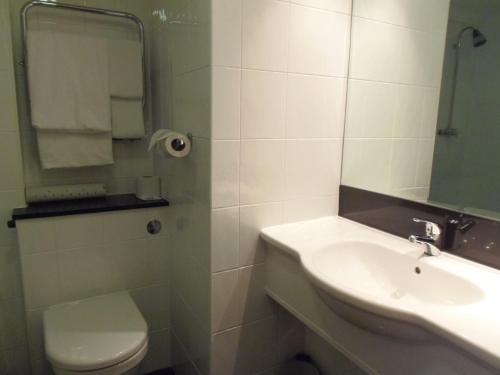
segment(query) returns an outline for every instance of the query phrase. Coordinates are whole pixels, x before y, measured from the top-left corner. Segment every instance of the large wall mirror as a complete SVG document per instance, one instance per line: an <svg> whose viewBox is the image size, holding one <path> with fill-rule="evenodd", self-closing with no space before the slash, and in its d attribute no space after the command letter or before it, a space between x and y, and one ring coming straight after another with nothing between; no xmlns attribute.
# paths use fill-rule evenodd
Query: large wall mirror
<svg viewBox="0 0 500 375"><path fill-rule="evenodd" d="M452 209L500 219L500 1L496 0L353 0L352 37L342 179L344 185L441 206Z"/></svg>

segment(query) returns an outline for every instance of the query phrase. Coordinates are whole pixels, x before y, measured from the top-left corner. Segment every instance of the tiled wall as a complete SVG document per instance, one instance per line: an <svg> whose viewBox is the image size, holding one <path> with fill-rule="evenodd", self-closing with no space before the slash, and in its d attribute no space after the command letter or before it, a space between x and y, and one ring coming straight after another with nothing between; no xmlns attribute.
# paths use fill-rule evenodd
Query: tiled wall
<svg viewBox="0 0 500 375"><path fill-rule="evenodd" d="M428 199L435 138L444 45L448 14L449 0L430 1L406 0L375 1L371 0L354 0L353 13L352 39L342 184L412 199Z"/></svg>
<svg viewBox="0 0 500 375"><path fill-rule="evenodd" d="M212 289L211 293L212 375L253 374L268 371L297 351L303 350L302 344L283 338L301 334L301 326L273 303L265 294L265 248L259 237L261 227L292 221L336 214L340 176L342 138L344 121L349 41L351 0L324 1L304 0L283 1L277 0L212 0L212 78L211 239Z"/></svg>
<svg viewBox="0 0 500 375"><path fill-rule="evenodd" d="M156 172L162 176L164 193L170 200L171 225L173 242L171 268L171 286L172 364L177 374L208 374L209 369L210 335L210 125L210 1L202 0L172 2L168 0L153 0L152 69L153 119L154 129L167 128L194 135L192 153L184 159L168 159L158 156L155 161Z"/></svg>
<svg viewBox="0 0 500 375"><path fill-rule="evenodd" d="M19 206L24 206L24 199L21 152L16 104L16 99L10 30L10 24L8 3L3 0L0 4L0 373L4 374L21 375L27 374L29 370L25 322L23 316L23 302L16 232L7 228L6 223L10 217L12 208Z"/></svg>
<svg viewBox="0 0 500 375"><path fill-rule="evenodd" d="M18 96L18 105L24 163L24 170L25 182L27 186L40 186L97 182L106 184L110 193L128 193L135 192L135 177L153 174L153 158L147 151L147 140L135 141L113 141L114 164L110 166L81 168L75 169L43 170L40 165L35 132L30 124L25 72L21 65L16 63L23 60L21 36L20 11L26 0L7 0L11 5L12 36L14 45L14 57L16 64L16 81ZM138 39L137 26L130 21L120 22L109 22L109 18L98 17L51 9L41 9L36 7L29 11L29 27L54 28L73 33L80 33L97 35L109 38ZM150 12L149 0L142 1L126 0L119 1L113 0L72 0L68 3L130 12L140 17L144 24L149 67ZM151 107L149 77L147 82L147 104L145 110L145 120L146 132L150 135L151 127ZM150 70L147 69L147 78Z"/></svg>
<svg viewBox="0 0 500 375"><path fill-rule="evenodd" d="M25 303L32 370L34 374L52 374L50 366L45 357L43 349L43 327L42 320L43 312L47 307L52 305L120 291L129 291L148 323L150 345L142 369L143 373L170 366L169 311L169 273L170 237L168 231L168 208L152 209L124 211L113 213L91 214L53 218L18 221L18 232L22 266ZM146 229L147 222L156 218L164 224L161 232L157 235L149 235Z"/></svg>

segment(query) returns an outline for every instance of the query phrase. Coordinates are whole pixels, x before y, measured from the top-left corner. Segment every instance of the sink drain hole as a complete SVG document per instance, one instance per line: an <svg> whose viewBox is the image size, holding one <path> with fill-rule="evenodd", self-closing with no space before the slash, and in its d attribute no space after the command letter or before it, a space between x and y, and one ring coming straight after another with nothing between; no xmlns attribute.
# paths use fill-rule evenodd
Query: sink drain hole
<svg viewBox="0 0 500 375"><path fill-rule="evenodd" d="M421 270L420 267L416 266L414 270L416 274L421 274Z"/></svg>

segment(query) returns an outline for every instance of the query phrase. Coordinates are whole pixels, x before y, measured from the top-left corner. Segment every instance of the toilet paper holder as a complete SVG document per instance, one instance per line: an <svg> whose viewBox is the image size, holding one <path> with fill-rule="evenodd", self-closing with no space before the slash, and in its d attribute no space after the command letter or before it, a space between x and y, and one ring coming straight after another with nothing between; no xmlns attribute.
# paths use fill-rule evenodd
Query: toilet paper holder
<svg viewBox="0 0 500 375"><path fill-rule="evenodd" d="M186 143L181 139L176 139L172 141L172 148L176 151L182 151L185 149L186 145ZM191 143L192 145L193 139L192 133L187 133L186 135L189 140Z"/></svg>
<svg viewBox="0 0 500 375"><path fill-rule="evenodd" d="M160 155L177 158L182 158L189 155L192 149L193 137L192 133L185 133L185 134L168 129L159 129L152 134L149 144L148 151L156 150Z"/></svg>

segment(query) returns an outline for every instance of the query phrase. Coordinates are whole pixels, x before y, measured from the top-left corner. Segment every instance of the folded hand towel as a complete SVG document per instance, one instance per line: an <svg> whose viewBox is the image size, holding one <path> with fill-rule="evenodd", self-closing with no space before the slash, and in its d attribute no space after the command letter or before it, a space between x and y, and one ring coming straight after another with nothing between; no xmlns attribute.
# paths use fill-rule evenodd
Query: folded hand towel
<svg viewBox="0 0 500 375"><path fill-rule="evenodd" d="M141 43L137 41L121 40L108 40L108 54L110 95L116 97L134 99L143 99L143 88L144 82L143 71L142 48Z"/></svg>
<svg viewBox="0 0 500 375"><path fill-rule="evenodd" d="M80 134L74 133L65 133L39 130L37 134L40 159L43 169L64 168L69 168L107 165L113 163L112 143L111 133L84 133Z"/></svg>
<svg viewBox="0 0 500 375"><path fill-rule="evenodd" d="M31 104L31 114L33 126L37 129L70 132L111 132L111 119L109 81L108 72L107 43L104 39L47 31L39 31L29 30L28 35L28 76Z"/></svg>
<svg viewBox="0 0 500 375"><path fill-rule="evenodd" d="M111 97L112 127L112 134L114 139L139 139L145 137L145 132L142 100L132 99L124 99Z"/></svg>

